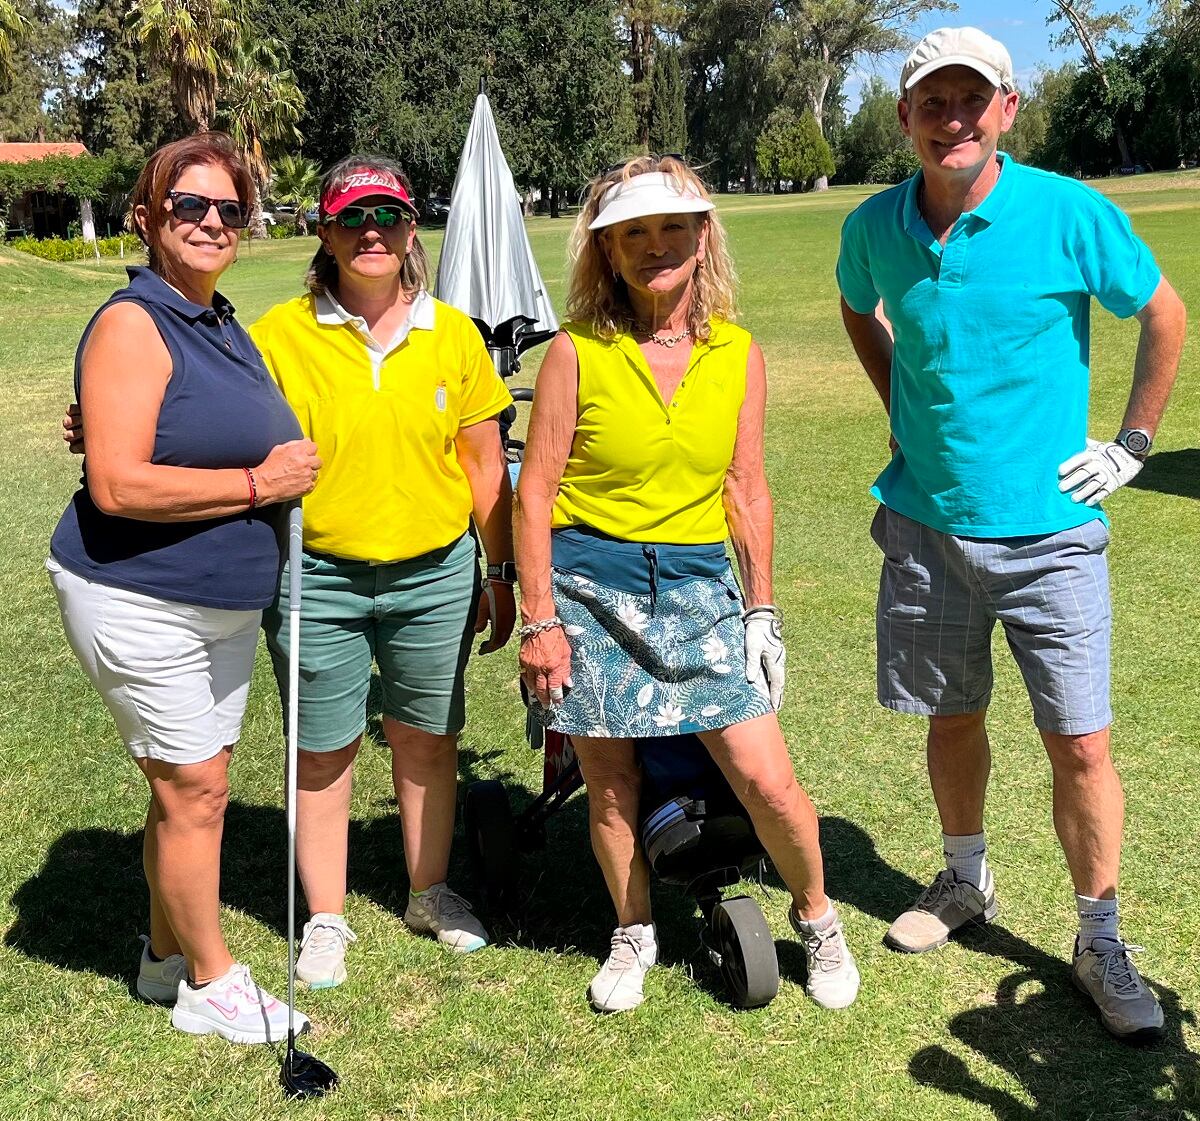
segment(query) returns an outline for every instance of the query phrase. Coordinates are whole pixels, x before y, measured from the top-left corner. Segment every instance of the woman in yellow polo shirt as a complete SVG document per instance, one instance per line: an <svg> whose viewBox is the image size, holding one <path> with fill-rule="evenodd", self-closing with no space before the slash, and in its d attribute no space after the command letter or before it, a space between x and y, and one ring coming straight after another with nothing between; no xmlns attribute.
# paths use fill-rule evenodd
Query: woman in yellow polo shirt
<svg viewBox="0 0 1200 1121"><path fill-rule="evenodd" d="M773 512L764 469L765 374L762 353L746 331L734 324L734 276L721 225L699 176L677 158L638 157L595 180L574 228L568 307L572 320L553 341L541 368L520 481L516 522L522 617L520 663L538 718L571 738L587 784L593 846L618 914L609 957L588 987L592 1005L602 1011L624 1011L642 1002L644 975L657 958L646 863L636 839L639 780L632 739L693 731L703 741L749 812L758 834L794 899L788 916L807 953L809 995L826 1008L845 1008L856 996L860 977L824 887L816 812L796 780L776 715L784 689L784 649L772 584ZM749 605L745 608L723 547L731 541Z"/></svg>
<svg viewBox="0 0 1200 1121"><path fill-rule="evenodd" d="M308 437L322 448L323 468L305 509L297 834L297 865L310 911L296 970L311 987L332 987L345 979L345 947L356 939L344 916L352 764L363 736L373 660L378 666L382 689L383 729L389 745L411 892L404 920L412 929L433 935L455 951L468 952L487 944L487 932L446 880L456 800L457 736L464 722L463 672L474 634L485 629L492 603L492 633L484 653L504 646L514 625L510 486L496 417L512 401L470 319L426 292L427 260L415 229L416 211L404 171L386 157L352 156L330 169L322 184L318 250L309 272L307 294L271 309L250 331ZM282 695L286 693L288 581L285 575L279 600L263 619ZM471 518L486 551L492 595L480 598Z"/></svg>

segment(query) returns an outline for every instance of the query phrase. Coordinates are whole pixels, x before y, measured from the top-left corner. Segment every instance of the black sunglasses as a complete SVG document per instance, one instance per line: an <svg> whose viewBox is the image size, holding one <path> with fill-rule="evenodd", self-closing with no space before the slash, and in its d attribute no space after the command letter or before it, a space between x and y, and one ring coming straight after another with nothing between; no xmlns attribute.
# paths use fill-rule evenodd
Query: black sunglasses
<svg viewBox="0 0 1200 1121"><path fill-rule="evenodd" d="M222 225L232 229L243 229L249 225L250 216L249 207L236 199L213 199L196 193L171 190L166 195L172 202L172 214L180 220L199 223L205 218L210 208L215 206Z"/></svg>
<svg viewBox="0 0 1200 1121"><path fill-rule="evenodd" d="M348 205L336 214L326 218L326 224L333 222L346 229L357 229L362 227L368 219L373 219L376 225L383 229L392 228L404 221L413 219L413 215L406 207L395 204L381 204L371 207Z"/></svg>

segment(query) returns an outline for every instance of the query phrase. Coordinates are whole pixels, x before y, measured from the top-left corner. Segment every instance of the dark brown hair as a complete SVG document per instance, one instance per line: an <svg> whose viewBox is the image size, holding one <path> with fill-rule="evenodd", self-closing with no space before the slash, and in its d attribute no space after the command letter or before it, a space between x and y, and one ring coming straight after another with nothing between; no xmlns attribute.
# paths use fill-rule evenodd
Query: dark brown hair
<svg viewBox="0 0 1200 1121"><path fill-rule="evenodd" d="M358 153L346 157L333 166L322 179L319 195L322 201L332 191L337 191L344 187L352 174L363 169L384 172L394 177L412 197L413 187L401 165L388 157L372 153ZM414 237L412 247L401 268L400 279L402 290L410 297L428 285L429 259L419 237ZM338 266L332 254L327 252L322 242L314 255L305 278L306 288L316 296L337 288ZM319 219L324 220L326 216L322 208Z"/></svg>
<svg viewBox="0 0 1200 1121"><path fill-rule="evenodd" d="M229 136L221 132L211 131L196 134L164 145L154 152L142 170L131 194L126 224L146 245L151 269L160 270L159 239L167 195L188 168L199 165L215 166L224 169L233 180L239 201L249 208L253 207L256 195L253 177L243 157ZM134 214L139 206L145 207L148 216L144 229Z"/></svg>

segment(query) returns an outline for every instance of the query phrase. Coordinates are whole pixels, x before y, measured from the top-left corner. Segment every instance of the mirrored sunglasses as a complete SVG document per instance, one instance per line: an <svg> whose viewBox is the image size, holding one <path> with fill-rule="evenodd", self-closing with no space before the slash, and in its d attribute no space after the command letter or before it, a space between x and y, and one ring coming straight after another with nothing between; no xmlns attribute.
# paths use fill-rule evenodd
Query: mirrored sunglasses
<svg viewBox="0 0 1200 1121"><path fill-rule="evenodd" d="M201 222L208 213L209 209L215 206L221 223L230 229L243 229L249 225L250 215L249 207L237 199L213 199L196 193L171 190L166 195L172 202L172 213L178 219L191 222Z"/></svg>
<svg viewBox="0 0 1200 1121"><path fill-rule="evenodd" d="M345 206L336 214L326 218L326 223L333 222L346 229L356 229L362 227L368 219L373 219L376 225L383 229L392 228L404 221L412 220L413 216L406 207L396 204L381 204L371 207L352 205Z"/></svg>

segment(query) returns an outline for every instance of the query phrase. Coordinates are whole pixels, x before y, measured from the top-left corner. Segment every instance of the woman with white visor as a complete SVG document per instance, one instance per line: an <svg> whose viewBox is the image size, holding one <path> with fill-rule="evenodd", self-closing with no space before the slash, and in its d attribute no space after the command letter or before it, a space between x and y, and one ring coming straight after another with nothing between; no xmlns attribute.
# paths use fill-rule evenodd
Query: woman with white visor
<svg viewBox="0 0 1200 1121"><path fill-rule="evenodd" d="M764 468L765 368L759 346L735 323L734 273L715 208L697 174L679 158L642 156L595 179L572 234L569 321L552 343L541 368L520 481L516 525L522 616L520 664L542 723L570 735L587 783L592 841L618 916L609 956L588 987L597 1011L624 1011L642 1003L644 975L658 957L646 862L636 839L640 779L632 741L638 737L696 733L741 799L793 899L788 916L806 951L809 995L825 1008L844 1008L855 1000L860 978L836 913L825 893L816 812L796 779L776 715L784 688L784 648L772 583L773 511ZM725 554L727 537L738 561L745 604Z"/></svg>

